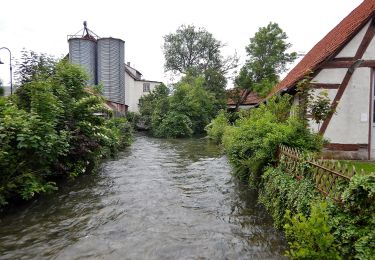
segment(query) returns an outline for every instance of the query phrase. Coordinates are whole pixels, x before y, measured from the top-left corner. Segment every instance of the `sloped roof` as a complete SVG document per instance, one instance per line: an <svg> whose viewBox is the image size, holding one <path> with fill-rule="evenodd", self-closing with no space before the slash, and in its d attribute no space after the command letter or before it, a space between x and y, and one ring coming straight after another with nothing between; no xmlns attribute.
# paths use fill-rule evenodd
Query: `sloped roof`
<svg viewBox="0 0 375 260"><path fill-rule="evenodd" d="M263 100L254 92L250 92L249 95L247 90L242 90L240 94L242 99L247 98L239 105L255 105L261 102ZM228 98L227 103L227 105L236 105L236 102L230 98Z"/></svg>
<svg viewBox="0 0 375 260"><path fill-rule="evenodd" d="M268 96L269 97L279 92L284 89L288 89L293 87L295 83L302 79L308 72L313 71L318 68L321 63L330 58L350 41L355 35L371 18L375 12L375 0L365 0L356 8L335 27L320 41L307 53L304 57L288 74L271 92Z"/></svg>

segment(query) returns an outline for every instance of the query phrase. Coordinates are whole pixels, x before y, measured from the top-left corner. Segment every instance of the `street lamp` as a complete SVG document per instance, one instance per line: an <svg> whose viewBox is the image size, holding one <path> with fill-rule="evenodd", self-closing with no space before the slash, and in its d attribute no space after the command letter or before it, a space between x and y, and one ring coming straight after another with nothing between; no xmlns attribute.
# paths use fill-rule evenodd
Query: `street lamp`
<svg viewBox="0 0 375 260"><path fill-rule="evenodd" d="M0 50L4 49L8 50L10 58L10 63L9 61L10 69L10 86L11 94L13 94L13 90L12 75L12 69L11 58L12 60L11 55L11 51L6 47L1 47ZM0 64L5 64L1 61L0 59Z"/></svg>

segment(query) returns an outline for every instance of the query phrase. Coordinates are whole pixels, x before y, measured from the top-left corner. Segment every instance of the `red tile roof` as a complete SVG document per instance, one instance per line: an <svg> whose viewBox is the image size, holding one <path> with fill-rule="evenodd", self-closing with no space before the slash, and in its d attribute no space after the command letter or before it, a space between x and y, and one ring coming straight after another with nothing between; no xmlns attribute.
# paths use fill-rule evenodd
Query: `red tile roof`
<svg viewBox="0 0 375 260"><path fill-rule="evenodd" d="M244 100L246 94L247 96L246 99L239 105L255 105L261 102L263 100L255 92L251 92L247 95L247 91L242 89L241 96ZM236 102L233 100L229 98L228 97L227 104L228 105L236 105Z"/></svg>
<svg viewBox="0 0 375 260"><path fill-rule="evenodd" d="M375 0L365 0L356 8L335 27L320 41L307 53L304 57L288 74L271 92L268 96L269 97L282 90L291 88L309 72L318 68L320 64L340 50L371 18L375 12Z"/></svg>

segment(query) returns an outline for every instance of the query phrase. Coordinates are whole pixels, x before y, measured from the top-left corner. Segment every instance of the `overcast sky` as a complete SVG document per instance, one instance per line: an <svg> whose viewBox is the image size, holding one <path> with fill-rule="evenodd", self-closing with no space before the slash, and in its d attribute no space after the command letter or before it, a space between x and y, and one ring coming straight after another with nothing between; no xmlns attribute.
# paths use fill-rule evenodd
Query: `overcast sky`
<svg viewBox="0 0 375 260"><path fill-rule="evenodd" d="M172 0L107 0L103 1L69 0L60 1L46 0L2 0L0 14L0 47L8 47L15 58L19 58L22 48L45 53L59 57L68 53L67 34L73 34L82 29L84 20L88 21L88 27L99 36L120 38L125 41L125 60L142 73L146 79L151 80L169 82L169 76L165 74L163 68L164 60L161 47L163 43L163 36L174 31L182 24L193 24L199 27L203 27L213 34L215 38L227 44L223 54L230 54L236 51L241 56L241 66L246 59L245 47L258 28L267 25L270 21L277 22L289 37L289 42L293 45L290 51L307 52L338 23L356 7L360 4L362 0L242 0L188 0L184 1ZM6 50L0 50L0 58L6 65L0 65L0 77L5 85L9 84L9 57Z"/></svg>

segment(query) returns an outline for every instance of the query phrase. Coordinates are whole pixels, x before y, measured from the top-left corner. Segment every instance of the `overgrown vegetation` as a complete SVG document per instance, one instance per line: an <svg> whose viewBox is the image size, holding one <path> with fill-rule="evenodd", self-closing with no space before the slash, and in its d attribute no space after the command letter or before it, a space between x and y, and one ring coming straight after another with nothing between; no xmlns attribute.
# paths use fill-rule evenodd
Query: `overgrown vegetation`
<svg viewBox="0 0 375 260"><path fill-rule="evenodd" d="M315 187L315 182L310 171L309 165L301 161L297 164L298 173L290 174L286 172L287 162L277 159L277 147L281 144L296 148L305 153L315 153L321 150L323 141L320 135L311 133L306 118L307 113L314 113L314 120L319 123L332 113L327 96L323 94L314 99L308 89L310 82L307 78L300 85L305 87L299 94L301 107L292 107L290 96L275 97L260 106L249 111L241 111L230 116L222 112L211 123L206 129L210 138L218 142L222 142L237 177L248 182L253 188L259 189L259 201L264 204L273 217L276 227L284 230L290 246L286 255L293 259L370 259L374 255L375 225L374 203L375 191L375 173L356 174L347 185L341 184L335 188L341 191L341 204L322 196Z"/></svg>
<svg viewBox="0 0 375 260"><path fill-rule="evenodd" d="M327 208L327 202L319 202L311 204L311 211L308 217L301 213L291 215L291 211L287 210L285 216L285 230L286 236L290 242L289 241L290 249L285 254L293 259L341 259L338 248L338 244L331 232L331 228L328 224L329 216Z"/></svg>
<svg viewBox="0 0 375 260"><path fill-rule="evenodd" d="M142 97L139 102L140 116L138 124L141 128L150 130L153 135L157 137L176 138L183 137L187 137L204 133L204 129L217 114L222 109L226 109L226 94L225 89L227 81L226 75L229 71L237 66L238 59L236 55L225 57L222 56L221 51L224 45L203 28L197 28L191 25L182 25L176 31L165 36L163 49L165 58L165 70L179 76L183 75L181 79L169 88L162 84L154 89L150 94Z"/></svg>
<svg viewBox="0 0 375 260"><path fill-rule="evenodd" d="M274 86L278 83L280 75L287 70L287 65L293 62L297 58L297 53L287 51L292 45L286 41L288 38L285 32L281 29L277 23L270 22L267 26L260 28L250 40L249 44L246 48L247 58L246 62L235 79L236 88L243 90L248 94L255 91L260 97L266 97ZM234 100L239 100L236 110L241 102L241 99L231 97ZM241 91L237 91L238 94L242 93Z"/></svg>
<svg viewBox="0 0 375 260"><path fill-rule="evenodd" d="M169 95L169 91L167 87L163 85L159 85L149 95L143 96L140 100L140 109L141 119L144 123L151 131L154 136L159 137L177 138L182 137L188 137L194 134L203 134L205 126L209 124L216 114L218 109L223 107L218 103L222 101L217 99L216 100L215 96L203 87L206 82L202 76L197 76L187 75L180 80L175 86L171 95Z"/></svg>
<svg viewBox="0 0 375 260"><path fill-rule="evenodd" d="M276 97L268 101L267 105L263 104L259 107L250 111L250 115L238 119L235 124L227 129L224 134L223 143L231 163L234 167L236 176L252 182L258 178L266 166L275 162L278 144L284 144L293 147L297 147L303 150L314 151L318 151L322 146L322 138L318 135L312 134L296 116L289 116L291 107L290 102L290 97L286 95L282 97Z"/></svg>
<svg viewBox="0 0 375 260"><path fill-rule="evenodd" d="M260 200L272 215L278 228L284 228L290 247L287 255L294 259L371 259L375 252L373 244L375 237L374 225L375 221L374 209L375 185L375 174L356 174L347 186L340 187L343 191L340 204L329 199L322 197L317 191L307 169L302 179L298 180L283 170L283 161L275 168L269 168L262 176L262 184L260 190Z"/></svg>
<svg viewBox="0 0 375 260"><path fill-rule="evenodd" d="M229 125L229 121L227 117L227 113L223 110L221 110L217 116L211 122L211 123L206 126L205 129L209 138L218 144L221 144L224 133L226 129Z"/></svg>
<svg viewBox="0 0 375 260"><path fill-rule="evenodd" d="M87 76L82 69L63 60L58 62L41 63L38 55L34 54L26 57L19 72L21 85L13 96L6 98L0 98L0 207L7 204L11 200L20 198L26 200L33 198L37 194L48 192L57 189L56 180L63 178L73 178L83 173L92 171L102 158L112 155L120 148L129 144L131 140L130 128L125 118L111 119L109 120L95 114L99 113L110 114L104 105L104 101L97 89L86 89Z"/></svg>

